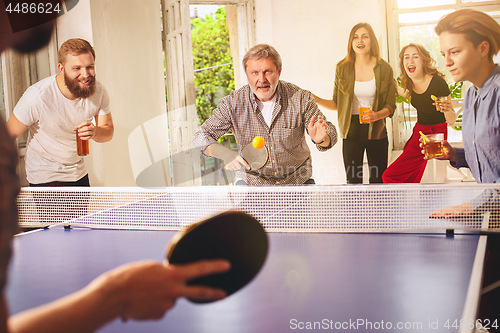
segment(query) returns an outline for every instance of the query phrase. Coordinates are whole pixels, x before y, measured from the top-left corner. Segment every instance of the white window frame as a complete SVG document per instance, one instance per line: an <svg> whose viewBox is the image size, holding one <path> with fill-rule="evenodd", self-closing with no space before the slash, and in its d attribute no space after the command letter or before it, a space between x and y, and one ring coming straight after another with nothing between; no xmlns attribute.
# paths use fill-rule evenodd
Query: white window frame
<svg viewBox="0 0 500 333"><path fill-rule="evenodd" d="M163 28L162 37L165 56L165 62L167 85L168 107L168 119L171 161L169 166L171 177L169 184L185 186L201 185L201 175L199 165L199 152L194 152L190 144L197 125L197 116L195 104L195 97L194 72L190 28L189 5L232 5L237 7L238 25L238 55L239 59L235 59L239 64L245 52L255 44L255 22L254 17L255 9L254 0L161 0L163 14ZM240 82L236 82L236 86L247 84L245 75L240 75Z"/></svg>

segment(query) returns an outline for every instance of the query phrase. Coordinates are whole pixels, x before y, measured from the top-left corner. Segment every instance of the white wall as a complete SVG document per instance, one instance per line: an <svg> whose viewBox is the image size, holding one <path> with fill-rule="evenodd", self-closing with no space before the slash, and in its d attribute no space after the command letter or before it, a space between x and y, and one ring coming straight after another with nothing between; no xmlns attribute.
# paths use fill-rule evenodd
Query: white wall
<svg viewBox="0 0 500 333"><path fill-rule="evenodd" d="M90 11L90 4L89 0L80 0L77 5L70 11L58 18L57 23L57 29L58 47L65 41L71 38L81 38L86 40L93 45L93 35Z"/></svg>
<svg viewBox="0 0 500 333"><path fill-rule="evenodd" d="M90 155L86 159L92 186L135 186L136 182L129 157L129 135L147 121L165 113L166 109L165 86L163 75L163 63L161 39L159 1L153 0L80 0L74 9L60 18L58 22L59 45L69 38L78 37L84 38L93 44L96 54L96 77L107 89L111 102L111 109L115 130L113 139L107 143L100 144L92 142ZM157 174L158 186L165 186L165 171L160 169Z"/></svg>
<svg viewBox="0 0 500 333"><path fill-rule="evenodd" d="M336 63L345 57L347 53L347 42L351 27L360 22L369 22L377 35L383 57L386 59L385 42L386 31L384 17L385 8L383 0L376 1L370 0L256 0L256 43L267 43L274 46L281 55L283 62L283 68L281 79L291 82L324 98L331 98L333 91L333 85ZM314 145L310 144L313 159L314 177L317 184L338 184L345 183L345 176L341 150L341 139L331 150L324 153L318 152ZM338 127L336 112L322 109L326 117Z"/></svg>

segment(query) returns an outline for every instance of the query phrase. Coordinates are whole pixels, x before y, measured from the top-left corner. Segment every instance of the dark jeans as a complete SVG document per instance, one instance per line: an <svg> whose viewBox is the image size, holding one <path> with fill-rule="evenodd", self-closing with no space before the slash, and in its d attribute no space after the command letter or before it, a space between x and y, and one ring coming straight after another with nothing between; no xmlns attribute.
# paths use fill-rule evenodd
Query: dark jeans
<svg viewBox="0 0 500 333"><path fill-rule="evenodd" d="M246 182L241 179L240 179L236 181L235 185L241 186L240 185L244 186L249 184L246 183ZM308 185L315 184L315 183L314 179L311 178L307 180L304 184L304 185Z"/></svg>
<svg viewBox="0 0 500 333"><path fill-rule="evenodd" d="M382 183L382 173L387 169L388 153L388 141L387 137L377 140L368 140L368 134L369 124L359 124L359 116L352 116L350 128L346 139L343 139L343 155L347 184L363 184L363 160L365 149L366 151L369 168L369 179L370 183Z"/></svg>
<svg viewBox="0 0 500 333"><path fill-rule="evenodd" d="M42 192L33 191L32 193L36 205L39 221L45 225L50 225L63 222L87 215L90 192L84 191L70 195L63 191L55 191L48 193L46 191ZM38 184L28 184L32 187L90 187L88 174L74 182L63 182L57 181Z"/></svg>
<svg viewBox="0 0 500 333"><path fill-rule="evenodd" d="M56 181L45 183L35 184L29 183L30 188L31 187L61 187L65 186L69 187L76 186L84 186L88 187L90 186L88 174L76 181L72 182L66 182Z"/></svg>

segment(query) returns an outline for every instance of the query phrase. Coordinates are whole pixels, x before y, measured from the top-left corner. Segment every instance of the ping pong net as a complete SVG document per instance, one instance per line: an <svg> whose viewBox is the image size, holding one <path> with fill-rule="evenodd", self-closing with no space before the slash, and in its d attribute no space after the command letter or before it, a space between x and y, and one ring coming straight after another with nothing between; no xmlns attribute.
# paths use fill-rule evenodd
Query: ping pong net
<svg viewBox="0 0 500 333"><path fill-rule="evenodd" d="M452 184L430 184L299 186L252 187L246 186L145 188L23 188L18 198L19 224L21 228L44 227L61 224L80 227L118 229L177 230L208 216L231 209L244 211L256 217L269 232L400 232L425 230L439 232L450 229L500 232L500 186L496 184ZM476 210L472 215L448 219L430 218L430 214L438 210L469 202Z"/></svg>

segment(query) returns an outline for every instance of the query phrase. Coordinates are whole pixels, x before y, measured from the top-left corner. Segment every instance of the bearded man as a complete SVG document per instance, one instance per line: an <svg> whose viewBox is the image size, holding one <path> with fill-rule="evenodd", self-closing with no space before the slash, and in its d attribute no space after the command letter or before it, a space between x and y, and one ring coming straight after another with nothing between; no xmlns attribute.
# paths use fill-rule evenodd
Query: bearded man
<svg viewBox="0 0 500 333"><path fill-rule="evenodd" d="M74 38L68 40L61 45L58 55L58 74L41 80L27 89L14 109L13 113L7 123L7 129L11 137L17 138L29 128L29 135L25 159L26 173L30 186L90 186L89 180L83 157L77 154L76 135L82 140L88 140L92 139L97 142L106 142L112 139L114 129L109 107L109 98L106 90L95 78L95 53L91 45L86 40ZM95 125L91 122L94 118Z"/></svg>

